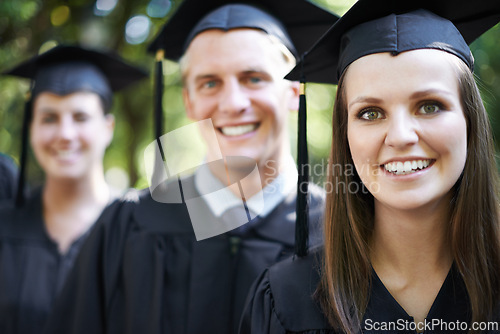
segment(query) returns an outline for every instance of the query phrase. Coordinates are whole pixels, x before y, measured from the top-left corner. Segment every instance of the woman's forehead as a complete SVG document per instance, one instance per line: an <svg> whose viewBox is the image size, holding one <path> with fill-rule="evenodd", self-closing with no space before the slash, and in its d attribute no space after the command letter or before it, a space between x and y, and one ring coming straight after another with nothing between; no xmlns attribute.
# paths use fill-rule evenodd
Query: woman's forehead
<svg viewBox="0 0 500 334"><path fill-rule="evenodd" d="M360 58L353 62L346 70L345 77L346 92L348 99L352 99L359 95L382 94L389 95L407 90L408 92L429 90L431 89L458 92L458 64L461 60L457 57L447 52L433 49L420 49L405 52L395 55L388 52L371 54Z"/></svg>

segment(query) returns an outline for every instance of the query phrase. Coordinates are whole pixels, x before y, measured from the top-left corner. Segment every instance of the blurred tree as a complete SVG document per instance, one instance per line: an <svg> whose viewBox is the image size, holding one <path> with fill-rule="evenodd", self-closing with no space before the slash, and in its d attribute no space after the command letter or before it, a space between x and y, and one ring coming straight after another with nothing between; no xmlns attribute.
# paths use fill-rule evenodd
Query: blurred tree
<svg viewBox="0 0 500 334"><path fill-rule="evenodd" d="M113 50L126 59L149 70L153 68L154 57L146 52L147 45L151 42L163 24L172 14L181 2L180 0L16 0L0 0L0 71L4 71L35 54L61 43L79 43L84 46ZM114 140L106 155L105 167L112 182L129 183L132 187L142 188L147 186L144 168L144 149L153 139L152 122L153 112L152 78L131 87L116 97L113 111L116 115L117 123ZM335 90L335 86L308 84L308 128L312 179L320 184L326 176L325 167L331 140L331 112ZM476 58L476 71L493 125L498 148L500 136L500 126L497 114L500 109L500 46L500 29L498 25L473 44L472 49ZM0 75L0 151L8 153L17 159L20 146L20 131L24 96L30 85L26 81ZM188 123L185 115L180 92L180 78L178 66L166 60L164 68L165 74L164 109L166 122L163 129L168 132ZM356 0L314 0L312 1L339 14L343 14ZM42 183L43 175L32 158L28 169L30 183L36 185ZM292 146L296 147L296 113L292 113L291 120Z"/></svg>
<svg viewBox="0 0 500 334"><path fill-rule="evenodd" d="M500 44L497 42L500 41L500 24L497 25L488 31L470 46L475 58L475 67L474 71L478 82L486 108L489 114L493 129L493 133L495 140L496 151L499 152L500 148L500 58ZM500 160L497 153L497 165L500 171Z"/></svg>

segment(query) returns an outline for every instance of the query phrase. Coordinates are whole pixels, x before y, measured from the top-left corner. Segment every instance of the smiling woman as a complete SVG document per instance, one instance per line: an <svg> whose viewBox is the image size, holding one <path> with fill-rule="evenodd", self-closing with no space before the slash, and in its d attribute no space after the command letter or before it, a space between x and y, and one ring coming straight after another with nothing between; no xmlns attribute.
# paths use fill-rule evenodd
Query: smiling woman
<svg viewBox="0 0 500 334"><path fill-rule="evenodd" d="M143 72L110 55L73 46L59 46L16 67L9 74L32 79L31 101L27 102L24 126L29 132L32 147L38 163L45 173L45 183L42 189L37 191L24 203L23 187L19 188L17 207L7 207L0 210L2 221L0 225L0 284L3 288L0 294L0 333L40 333L56 296L59 292L84 240L98 218L113 210L111 203L113 197L104 179L103 168L104 153L113 136L114 118L109 112L112 102L113 92L145 76ZM26 162L21 154L21 181ZM27 136L22 138L25 149L28 141Z"/></svg>
<svg viewBox="0 0 500 334"><path fill-rule="evenodd" d="M480 328L496 333L499 329L500 285L500 248L498 198L498 181L489 121L473 76L473 58L467 45L500 20L500 3L492 1L421 1L359 0L309 51L305 62L295 68L304 69L306 77L339 84L332 118L333 132L330 166L355 166L356 173L330 173L329 184L360 184L369 191L332 191L327 194L324 228L326 244L304 259L285 261L267 270L253 286L241 324L241 333L429 333L475 333ZM295 69L288 77L293 78L300 74Z"/></svg>
<svg viewBox="0 0 500 334"><path fill-rule="evenodd" d="M339 94L334 117L342 124L346 124L342 131L350 149L348 157L341 153L335 144L331 153L348 163L353 163L358 173L355 178L369 189L372 194L333 194L330 209L333 215L327 222L327 243L334 250L339 234L360 232L363 246L339 251L347 258L346 252L355 252L365 260L367 273L371 273L371 293L381 296L388 292L384 302L403 311L393 311L387 316L392 324L403 318L421 327L430 319L445 317L467 322L472 319L467 315L473 306L464 304L465 290L459 269L465 260L461 258L463 250L470 247L469 242L486 243L493 249L498 248L496 202L496 177L492 159L491 137L488 127L481 129L476 125L488 122L477 88L463 93L473 80L470 70L450 54L436 50L425 49L407 51L396 56L386 53L371 54L355 61L347 68L339 82ZM373 310L372 300L357 294L359 312L365 312L358 325L353 315L351 326L364 326L367 319L380 319L381 314ZM476 203L456 205L465 200L465 190L474 186L491 187L489 194ZM318 291L318 297L323 305L327 304L331 293L322 282ZM492 212L491 220L487 222L473 221L473 212ZM450 281L464 292L442 296ZM379 85L357 85L363 77L372 78L377 75ZM483 309L478 308L477 316L483 320L491 316L491 305ZM346 321L333 314L330 308L324 308L332 323ZM492 259L490 270L494 270L497 253L476 255ZM479 159L483 167L475 170L476 180L466 165L477 165ZM339 211L342 200L359 209ZM461 306L444 310L431 306L451 303ZM461 244L457 237L470 232L469 240ZM370 119L363 118L367 112L374 112L378 116ZM357 96L376 96L377 99L359 99L355 102ZM468 288L475 289L474 284L480 284L477 276ZM490 232L491 239L482 237L484 229ZM331 263L325 263L326 271L335 270ZM335 295L346 287L335 287ZM496 275L492 272L490 280L495 283ZM459 231L469 224L469 232ZM477 135L489 140L478 142ZM340 221L357 225L350 228ZM477 152L490 152L478 158ZM494 296L491 303L498 303L498 296ZM344 214L352 214L354 218L347 218ZM460 217L468 217L467 223ZM334 281L337 274L331 274Z"/></svg>

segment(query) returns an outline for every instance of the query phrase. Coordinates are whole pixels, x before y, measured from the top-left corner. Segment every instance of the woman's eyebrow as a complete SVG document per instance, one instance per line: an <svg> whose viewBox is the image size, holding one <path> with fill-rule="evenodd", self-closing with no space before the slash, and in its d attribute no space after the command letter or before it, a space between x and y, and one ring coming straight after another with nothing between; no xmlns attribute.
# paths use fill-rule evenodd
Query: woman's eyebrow
<svg viewBox="0 0 500 334"><path fill-rule="evenodd" d="M418 91L414 93L410 96L410 99L419 99L425 97L429 95L452 95L454 94L450 91L441 89L432 88L426 90Z"/></svg>
<svg viewBox="0 0 500 334"><path fill-rule="evenodd" d="M348 108L351 108L354 104L361 103L379 103L383 100L377 98L366 96L360 96L356 98L348 105Z"/></svg>

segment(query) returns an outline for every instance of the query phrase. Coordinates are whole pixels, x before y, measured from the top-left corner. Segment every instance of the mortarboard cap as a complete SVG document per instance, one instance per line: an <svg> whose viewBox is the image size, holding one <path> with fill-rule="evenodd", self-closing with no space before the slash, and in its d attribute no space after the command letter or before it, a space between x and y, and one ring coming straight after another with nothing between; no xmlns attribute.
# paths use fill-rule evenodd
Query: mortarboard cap
<svg viewBox="0 0 500 334"><path fill-rule="evenodd" d="M411 50L429 48L442 50L454 54L465 62L472 70L474 61L468 45L500 20L500 1L494 0L422 0L401 1L395 0L360 0L327 31L306 54L303 63L294 68L287 77L293 80L305 74L308 82L329 83L336 84L346 67L355 60L366 55L382 52L398 53Z"/></svg>
<svg viewBox="0 0 500 334"><path fill-rule="evenodd" d="M213 29L220 29L226 31L239 28L259 29L281 41L298 60L305 51L312 46L312 41L320 37L338 18L335 14L329 12L306 0L245 0L239 1L217 0L185 0L175 14L167 23L147 50L157 53L155 100L155 131L157 140L162 134L162 93L163 89L162 62L163 57L176 61L181 57L195 36L206 30ZM308 224L307 196L308 168L305 110L299 110L298 149L298 164L299 174L297 194L297 214L296 253L300 256L307 254ZM301 92L301 100L305 96Z"/></svg>
<svg viewBox="0 0 500 334"><path fill-rule="evenodd" d="M22 132L22 142L18 188L18 194L16 200L18 206L22 205L24 184L27 147L32 110L32 101L37 95L43 92L50 92L60 95L65 95L79 91L88 91L98 94L103 101L105 112L111 108L113 92L120 90L134 82L147 77L146 72L134 66L128 64L114 54L87 49L77 46L62 45L53 48L22 63L14 68L3 73L32 80L30 96L26 104Z"/></svg>
<svg viewBox="0 0 500 334"><path fill-rule="evenodd" d="M60 95L66 95L78 91L90 91L100 95L104 102L106 108L111 108L112 92L120 90L132 83L148 76L144 71L128 64L113 54L86 49L78 46L70 46L62 45L53 48L46 52L34 57L3 73L33 80L31 93L33 97L42 92L48 91Z"/></svg>
<svg viewBox="0 0 500 334"><path fill-rule="evenodd" d="M210 29L216 29L227 30L239 28L248 28L259 29L278 38L297 57L312 46L312 41L321 36L337 19L335 15L306 0L243 0L239 1L221 0L184 0L172 18L167 22L162 30L148 48L151 53L161 49L165 51L165 58L176 61L180 58L194 37L201 32Z"/></svg>
<svg viewBox="0 0 500 334"><path fill-rule="evenodd" d="M155 137L159 138L163 133L162 95L163 89L163 77L162 60L166 58L177 62L185 51L194 37L201 32L210 29L220 29L225 31L240 28L246 28L259 29L278 38L297 58L305 51L312 46L312 41L321 36L339 17L306 0L243 0L239 1L221 0L184 0L173 16L169 20L148 48L148 52L156 52L155 89Z"/></svg>

